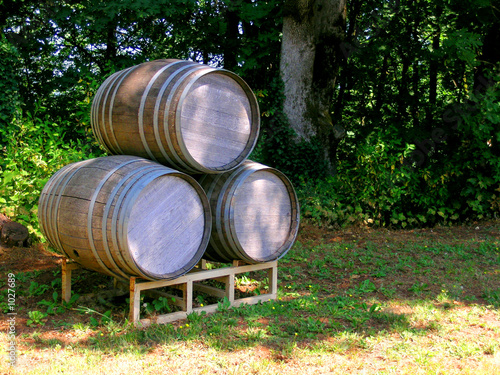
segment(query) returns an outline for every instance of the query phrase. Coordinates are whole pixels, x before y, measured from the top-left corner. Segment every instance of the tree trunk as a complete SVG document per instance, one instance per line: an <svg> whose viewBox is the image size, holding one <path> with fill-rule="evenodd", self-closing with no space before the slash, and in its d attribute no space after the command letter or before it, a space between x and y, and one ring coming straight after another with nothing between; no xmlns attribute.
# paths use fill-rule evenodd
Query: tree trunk
<svg viewBox="0 0 500 375"><path fill-rule="evenodd" d="M104 58L105 62L116 62L117 53L118 49L117 50L116 31L116 24L114 20L111 20L107 26L106 37L106 48ZM109 67L106 67L106 70L110 70ZM105 71L108 73L110 72Z"/></svg>
<svg viewBox="0 0 500 375"><path fill-rule="evenodd" d="M335 82L342 57L342 51L340 46L345 36L346 0L286 0L284 8L283 33L280 68L281 76L284 82L285 99L284 104L284 111L288 118L290 124L297 134L298 138L308 141L315 139L319 141L324 152L325 161L330 168L334 157L332 143L335 139L335 134L330 115L330 109L333 98Z"/></svg>
<svg viewBox="0 0 500 375"><path fill-rule="evenodd" d="M223 47L224 59L224 68L228 70L232 71L236 70L237 66L237 53L239 41L239 13L235 5L229 4L225 11L225 17L227 26L225 34L225 42Z"/></svg>

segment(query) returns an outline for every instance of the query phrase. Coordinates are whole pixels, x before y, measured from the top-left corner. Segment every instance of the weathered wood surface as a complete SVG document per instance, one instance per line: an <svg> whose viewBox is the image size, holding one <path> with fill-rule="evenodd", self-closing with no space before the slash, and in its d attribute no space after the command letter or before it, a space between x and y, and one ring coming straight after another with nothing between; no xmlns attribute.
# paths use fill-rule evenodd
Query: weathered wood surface
<svg viewBox="0 0 500 375"><path fill-rule="evenodd" d="M204 175L199 178L199 182L206 192L210 202L213 223L211 238L204 257L210 260L228 262L240 259L250 263L265 262L279 259L290 249L296 239L299 223L299 207L297 197L289 180L278 170L250 161L245 161L241 166L232 171L217 175Z"/></svg>
<svg viewBox="0 0 500 375"><path fill-rule="evenodd" d="M61 169L48 181L41 194L38 213L41 230L52 245L83 266L122 279L127 279L131 276L138 276L148 279L170 279L180 276L194 267L201 258L207 245L211 226L210 211L207 198L199 185L192 177L145 159L131 156L110 156L71 164Z"/></svg>
<svg viewBox="0 0 500 375"><path fill-rule="evenodd" d="M239 77L233 73L187 61L168 59L144 63L113 74L101 85L93 101L91 112L92 128L97 139L113 154L124 154L141 156L189 173L218 173L234 169L246 159L253 149L257 140L260 123L259 107L255 97L248 85Z"/></svg>

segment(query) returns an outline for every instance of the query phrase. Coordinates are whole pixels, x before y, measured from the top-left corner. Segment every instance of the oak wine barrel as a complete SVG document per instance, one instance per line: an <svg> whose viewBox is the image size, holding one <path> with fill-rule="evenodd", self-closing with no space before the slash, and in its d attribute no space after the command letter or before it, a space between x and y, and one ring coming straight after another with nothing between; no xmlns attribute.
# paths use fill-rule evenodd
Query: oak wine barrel
<svg viewBox="0 0 500 375"><path fill-rule="evenodd" d="M195 266L202 257L208 243L211 226L210 210L208 200L200 185L190 176L143 158L132 156L109 156L78 162L65 166L53 175L46 184L39 199L38 216L42 233L53 246L84 267L122 279L136 276L151 280L172 279L183 275Z"/></svg>
<svg viewBox="0 0 500 375"><path fill-rule="evenodd" d="M219 173L233 169L243 162L252 151L257 140L260 124L259 108L255 96L243 79L231 72L184 60L166 59L143 63L115 73L106 79L95 95L91 109L91 121L94 135L110 154L134 155L146 158L188 173Z"/></svg>
<svg viewBox="0 0 500 375"><path fill-rule="evenodd" d="M247 160L236 169L232 171L216 175L203 175L198 180L209 198L212 214L212 231L209 244L204 257L209 260L223 262L231 262L235 260L242 260L251 263L267 262L281 258L292 246L296 238L298 230L300 217L298 200L292 185L285 175L277 170L261 164Z"/></svg>

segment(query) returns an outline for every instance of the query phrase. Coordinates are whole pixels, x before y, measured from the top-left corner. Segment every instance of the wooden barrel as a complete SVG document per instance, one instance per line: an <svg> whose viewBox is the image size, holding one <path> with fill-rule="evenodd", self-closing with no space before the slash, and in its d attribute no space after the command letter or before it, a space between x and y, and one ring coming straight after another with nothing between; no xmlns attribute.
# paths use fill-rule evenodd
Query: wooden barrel
<svg viewBox="0 0 500 375"><path fill-rule="evenodd" d="M235 170L217 175L203 175L198 180L209 198L212 214L212 231L209 244L204 257L210 260L224 262L230 262L234 260L241 260L251 263L256 263L276 260L286 254L293 244L297 235L300 217L298 200L292 185L285 175L275 169L247 160Z"/></svg>
<svg viewBox="0 0 500 375"><path fill-rule="evenodd" d="M137 276L151 280L176 278L189 271L201 259L208 243L211 227L210 209L207 197L200 186L192 177L146 159L132 156L108 156L67 165L53 175L46 184L39 199L38 216L42 233L53 246L84 267L122 279Z"/></svg>
<svg viewBox="0 0 500 375"><path fill-rule="evenodd" d="M107 78L97 91L92 104L91 113L92 128L96 138L111 154L134 155L150 159L188 173L219 173L233 169L243 162L253 150L258 137L260 122L259 107L253 92L239 76L231 72L188 61L168 59L148 62L117 72Z"/></svg>

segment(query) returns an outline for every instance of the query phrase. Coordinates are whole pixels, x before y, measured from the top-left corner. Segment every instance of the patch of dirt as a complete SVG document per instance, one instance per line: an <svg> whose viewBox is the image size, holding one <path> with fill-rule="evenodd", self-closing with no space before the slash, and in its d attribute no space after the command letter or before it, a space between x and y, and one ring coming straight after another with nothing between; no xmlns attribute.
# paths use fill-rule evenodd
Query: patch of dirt
<svg viewBox="0 0 500 375"><path fill-rule="evenodd" d="M65 345L77 342L84 345L94 333L93 331L83 332L68 331L76 323L80 322L84 325L89 323L90 316L71 309L66 309L63 313L47 314L41 321L41 325L28 325L29 318L28 313L34 311L47 311L47 305L40 304L41 301L54 302L54 292L56 292L58 303L54 307L60 306L61 296L61 267L64 256L49 250L46 244L38 243L28 247L8 247L0 242L0 285L3 292L7 291L7 280L10 273L16 275L14 312L16 313L16 336L25 338L19 342L19 349L27 348L38 342L56 339ZM96 290L109 289L113 287L112 281L107 276L83 269L73 271L72 290L82 295L81 300L89 299L85 294L90 292L90 297L94 296ZM0 322L0 331L7 332L9 327L6 318ZM0 306L4 313L7 311L6 299L2 299ZM39 333L36 340L29 337L34 331Z"/></svg>
<svg viewBox="0 0 500 375"><path fill-rule="evenodd" d="M29 272L42 270L53 269L60 266L62 262L63 256L47 250L45 245L40 243L34 245L30 247L7 247L0 243L0 273L7 272Z"/></svg>

